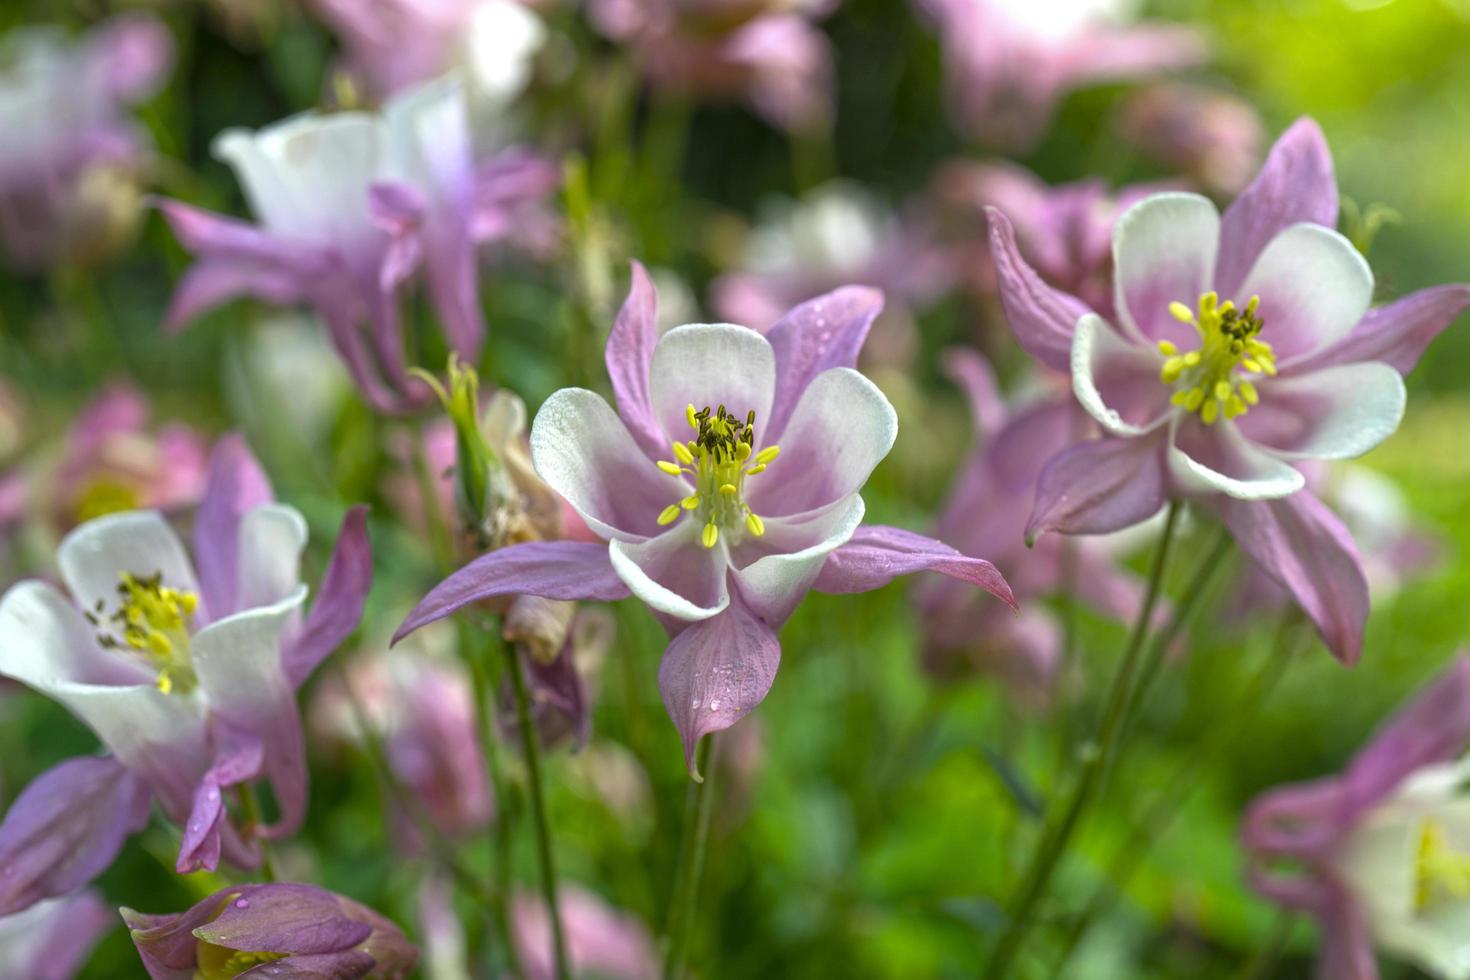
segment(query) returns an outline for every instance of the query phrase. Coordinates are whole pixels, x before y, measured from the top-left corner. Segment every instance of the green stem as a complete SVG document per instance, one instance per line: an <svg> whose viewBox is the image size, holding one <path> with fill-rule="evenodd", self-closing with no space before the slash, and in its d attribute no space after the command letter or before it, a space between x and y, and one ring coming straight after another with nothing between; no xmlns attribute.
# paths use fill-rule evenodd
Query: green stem
<svg viewBox="0 0 1470 980"><path fill-rule="evenodd" d="M570 980L571 975L557 896L557 885L553 850L542 779L538 741L530 711L529 695L519 651L508 647L506 658L513 685L518 720L525 760L544 899L551 928L558 980Z"/></svg>
<svg viewBox="0 0 1470 980"><path fill-rule="evenodd" d="M1048 886L1100 783L1102 773L1109 765L1131 701L1129 695L1161 588L1169 551L1174 537L1181 506L1176 500L1169 505L1165 526L1153 557L1145 598L1131 630L1123 657L1108 693L1105 709L1095 739L1084 748L1081 771L1060 818L1048 823L1011 910L1010 919L982 974L988 980L1003 980L1009 974L1033 923L1034 913Z"/></svg>
<svg viewBox="0 0 1470 980"><path fill-rule="evenodd" d="M1105 914L1135 873L1153 845L1162 838L1198 785L1200 773L1212 771L1214 762L1256 718L1257 713L1277 687L1288 665L1300 650L1294 634L1300 627L1300 614L1293 608L1283 619L1265 662L1255 671L1235 705L1207 727L1206 732L1133 827L1127 839L1115 855L1104 878L1062 940L1060 956L1053 973L1062 976L1072 954L1094 922Z"/></svg>
<svg viewBox="0 0 1470 980"><path fill-rule="evenodd" d="M712 794L710 785L714 777L713 759L716 736L712 733L703 740L696 753L696 770L703 778L690 781L686 794L686 818L668 919L668 936L662 974L663 980L679 980L683 976L689 939L697 908L699 888L709 832Z"/></svg>
<svg viewBox="0 0 1470 980"><path fill-rule="evenodd" d="M251 833L264 824L262 812L253 783L242 783L237 789L242 815L247 825L247 831ZM276 882L277 878L270 841L260 837L261 857L261 871L263 879L267 882Z"/></svg>

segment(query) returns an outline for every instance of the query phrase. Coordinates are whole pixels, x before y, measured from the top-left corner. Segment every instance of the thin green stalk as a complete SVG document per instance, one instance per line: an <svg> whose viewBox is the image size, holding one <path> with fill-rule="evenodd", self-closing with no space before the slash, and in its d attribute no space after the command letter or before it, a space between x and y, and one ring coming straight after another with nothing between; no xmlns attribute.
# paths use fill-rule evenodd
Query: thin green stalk
<svg viewBox="0 0 1470 980"><path fill-rule="evenodd" d="M518 722L523 746L544 898L551 927L558 980L570 980L571 975L557 896L557 884L553 850L544 792L537 735L531 718L528 689L518 650L507 648L506 660L514 689Z"/></svg>
<svg viewBox="0 0 1470 980"><path fill-rule="evenodd" d="M662 974L663 980L680 980L684 973L688 945L697 909L699 888L710 827L714 752L716 735L705 736L696 753L696 770L703 778L699 780L691 780L686 792L685 822L667 928L668 935Z"/></svg>
<svg viewBox="0 0 1470 980"><path fill-rule="evenodd" d="M247 830L252 832L263 825L262 811L253 783L242 783L237 789L242 814L247 826ZM263 838L259 840L261 851L261 877L267 882L277 881L271 846L268 840Z"/></svg>
<svg viewBox="0 0 1470 980"><path fill-rule="evenodd" d="M1078 917L1073 922L1061 942L1061 954L1054 969L1054 976L1062 976L1071 956L1094 922L1106 913L1141 864L1154 843L1161 839L1183 808L1184 801L1199 787L1199 774L1213 770L1212 762L1247 728L1278 685L1286 669L1300 651L1300 616L1294 608L1284 617L1265 661L1252 675L1234 706L1206 728L1205 733L1132 829L1126 841L1115 854L1105 876Z"/></svg>
<svg viewBox="0 0 1470 980"><path fill-rule="evenodd" d="M1094 740L1085 747L1078 779L1059 820L1048 822L1011 911L1010 919L982 974L988 980L1003 980L1009 974L1033 924L1034 913L1090 803L1115 750L1131 700L1129 696L1161 589L1168 555L1174 536L1181 507L1177 500L1169 505L1165 526L1152 559L1145 598L1131 630L1120 665L1108 693L1105 709Z"/></svg>

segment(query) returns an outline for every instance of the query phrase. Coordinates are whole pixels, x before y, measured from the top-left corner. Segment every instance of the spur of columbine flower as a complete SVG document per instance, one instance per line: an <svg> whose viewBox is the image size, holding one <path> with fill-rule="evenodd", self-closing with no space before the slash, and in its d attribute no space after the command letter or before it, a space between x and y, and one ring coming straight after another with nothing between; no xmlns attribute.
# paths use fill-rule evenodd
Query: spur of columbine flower
<svg viewBox="0 0 1470 980"><path fill-rule="evenodd" d="M462 84L452 75L400 94L377 112L304 113L256 133L231 129L215 140L215 153L236 170L259 226L167 200L158 204L183 246L199 258L177 286L165 323L174 331L227 300L247 295L277 305L310 305L323 320L331 342L366 399L381 412L402 412L422 404L429 392L408 377L399 311L404 291L420 272L450 348L473 360L486 333L477 288L477 246L508 238L558 179L552 167L520 150L509 150L475 167Z"/></svg>
<svg viewBox="0 0 1470 980"><path fill-rule="evenodd" d="M660 688L691 765L698 739L735 723L766 697L781 654L775 634L809 589L852 593L877 587L904 573L930 569L971 582L1013 603L1009 588L994 566L920 535L894 528L861 526L864 507L859 490L897 437L896 413L880 391L852 367L882 300L880 292L856 286L840 289L796 308L765 334L730 324L685 325L658 336L654 289L642 267L634 265L632 290L610 333L606 355L618 409L590 390L562 389L544 403L534 422L530 446L537 471L605 542L547 541L511 545L478 558L436 587L404 621L399 638L470 603L502 595L527 594L556 599L611 600L636 594L658 615L673 638L660 668Z"/></svg>
<svg viewBox="0 0 1470 980"><path fill-rule="evenodd" d="M302 619L307 592L297 568L307 535L306 522L295 509L275 503L269 482L238 437L225 437L212 456L206 492L194 521L194 558L158 512L130 510L80 525L62 542L57 559L65 591L41 581L22 581L0 597L0 672L58 700L98 735L111 757L70 759L37 778L17 799L0 827L0 914L76 889L107 866L126 838L146 822L151 797L184 832L177 864L180 872L216 867L222 856L241 867L259 862L258 841L293 834L305 816L307 776L295 691L320 662L356 627L372 575L363 507L348 511L316 602ZM269 781L280 811L274 823L228 811L223 795L233 787L263 779Z"/></svg>
<svg viewBox="0 0 1470 980"><path fill-rule="evenodd" d="M1440 980L1463 980L1470 975L1470 943L1463 925L1470 914L1470 771L1464 754L1470 741L1470 659L1463 654L1379 731L1339 776L1276 788L1261 795L1249 806L1243 821L1242 841L1250 861L1250 883L1260 894L1289 908L1305 911L1318 919L1321 939L1317 976L1325 980L1378 980L1374 945L1411 961Z"/></svg>
<svg viewBox="0 0 1470 980"><path fill-rule="evenodd" d="M1041 279L1016 252L1005 217L993 211L992 239L1008 320L1022 346L1049 368L1070 371L1077 400L1108 436L1069 448L1050 461L1040 478L1028 538L1049 530L1100 534L1144 521L1171 498L1198 497L1218 511L1242 549L1292 593L1338 658L1356 660L1367 610L1367 587L1352 539L1340 520L1304 488L1303 460L1349 458L1367 451L1396 429L1404 407L1403 379L1430 341L1470 304L1470 286L1433 287L1370 311L1373 277L1361 255L1335 230L1337 194L1330 154L1318 126L1304 118L1283 134L1249 188L1220 217L1208 199L1170 192L1145 199L1120 217L1113 234L1116 318L1111 321Z"/></svg>
<svg viewBox="0 0 1470 980"><path fill-rule="evenodd" d="M219 891L178 914L145 914L126 908L120 911L151 980L189 980L246 976L275 977L329 977L335 980L403 980L412 974L419 953L394 923L357 902L312 885L292 883L244 884Z"/></svg>
<svg viewBox="0 0 1470 980"><path fill-rule="evenodd" d="M1062 654L1062 636L1057 620L1038 603L1028 604L1071 588L1083 602L1125 623L1135 616L1143 595L1142 582L1119 567L1105 541L1073 540L1070 550L1057 536L1043 538L1028 552L1018 531L1029 515L1036 477L1049 458L1073 439L1075 420L1072 404L1043 396L1005 402L988 363L976 350L956 349L947 352L945 370L967 395L977 433L977 445L957 477L936 526L936 537L965 552L988 554L1015 570L1008 579L1023 610L1016 616L953 579L930 579L914 590L914 601L924 635L924 664L939 674L980 671L998 676L1020 700L1036 706L1047 702Z"/></svg>

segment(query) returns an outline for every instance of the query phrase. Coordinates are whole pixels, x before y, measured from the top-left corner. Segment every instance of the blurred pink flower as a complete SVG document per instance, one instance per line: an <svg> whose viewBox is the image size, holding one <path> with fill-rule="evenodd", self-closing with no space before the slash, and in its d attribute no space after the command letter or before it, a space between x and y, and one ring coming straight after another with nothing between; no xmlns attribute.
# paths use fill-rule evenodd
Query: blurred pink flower
<svg viewBox="0 0 1470 980"><path fill-rule="evenodd" d="M625 45L653 86L684 96L746 100L773 125L792 131L820 130L829 125L832 112L832 56L828 40L814 24L836 4L827 0L798 0L785 6L750 0L591 0L587 13L597 30L611 40Z"/></svg>
<svg viewBox="0 0 1470 980"><path fill-rule="evenodd" d="M298 830L306 812L307 774L295 692L318 664L356 627L372 577L364 507L349 510L316 599L303 618L307 587L299 582L299 559L306 540L306 522L295 509L275 503L269 482L239 437L226 437L214 450L206 492L195 519L193 558L158 511L129 511L95 519L74 530L62 543L57 558L66 593L44 581L22 581L0 597L0 673L54 698L95 731L112 756L69 759L40 776L22 793L0 824L0 915L78 888L110 864L124 840L147 822L152 797L183 831L178 870L216 867L221 857L246 868L259 861L256 837L284 837ZM222 798L231 787L261 779L271 782L280 817L271 825L239 825Z"/></svg>
<svg viewBox="0 0 1470 980"><path fill-rule="evenodd" d="M97 892L87 889L64 897L40 902L21 912L0 918L0 976L29 980L71 980L79 974L102 936L117 925L114 911Z"/></svg>
<svg viewBox="0 0 1470 980"><path fill-rule="evenodd" d="M1045 537L1027 550L1022 530L1029 515L1037 477L1046 462L1076 439L1076 414L1070 401L1040 395L1008 405L1002 398L988 363L975 351L957 349L948 353L946 370L969 398L978 442L951 490L936 527L936 537L962 552L991 555L1012 572L1008 580L1022 609L1019 616L950 579L924 581L915 591L915 604L924 635L925 664L940 674L979 671L999 677L1022 700L1036 707L1046 704L1062 653L1062 634L1056 619L1037 601L1071 588L1079 598L1104 614L1125 621L1135 616L1143 595L1140 581L1120 568L1103 540L1063 541L1055 536Z"/></svg>
<svg viewBox="0 0 1470 980"><path fill-rule="evenodd" d="M1122 108L1121 134L1170 170L1189 177L1210 194L1237 194L1250 180L1257 168L1265 139L1264 127L1254 107L1240 97L1222 91L1183 83L1164 83L1145 87L1129 97Z"/></svg>
<svg viewBox="0 0 1470 980"><path fill-rule="evenodd" d="M992 245L1009 323L1022 347L1054 371L1070 370L1077 399L1109 436L1076 445L1052 459L1040 476L1028 537L1050 530L1076 534L1107 533L1145 520L1171 498L1199 496L1218 512L1243 550L1284 587L1313 619L1332 653L1349 663L1359 655L1369 595L1356 547L1341 521L1304 487L1301 460L1350 458L1392 434L1404 409L1403 373L1410 371L1429 342L1470 304L1470 286L1438 286L1370 311L1373 277L1360 254L1336 231L1337 194L1330 154L1316 124L1303 119L1281 137L1253 184L1220 217L1207 199L1179 193L1150 196L1119 219L1114 231L1115 327L1078 298L1046 284L1016 251L1008 221L994 211ZM1184 352L1170 337L1187 338L1197 335L1201 349Z"/></svg>
<svg viewBox="0 0 1470 980"><path fill-rule="evenodd" d="M1101 82L1137 77L1202 64L1207 53L1203 39L1190 28L1158 23L1127 24L1123 17L1129 4L1121 0L915 0L934 21L943 47L952 113L958 126L977 143L1021 151L1037 143L1045 132L1058 102L1068 91Z"/></svg>
<svg viewBox="0 0 1470 980"><path fill-rule="evenodd" d="M14 266L32 271L60 261L85 261L113 251L135 228L141 204L136 185L149 160L148 139L127 115L127 107L147 100L163 81L173 62L173 42L167 30L150 16L126 15L109 20L74 42L47 28L28 28L7 33L0 48L0 130L7 134L0 144L0 244Z"/></svg>
<svg viewBox="0 0 1470 980"><path fill-rule="evenodd" d="M810 588L841 593L867 591L906 573L932 569L971 583L1013 603L1009 589L994 565L898 528L862 526L861 487L896 439L896 414L880 391L852 367L882 302L881 293L860 287L844 288L799 306L766 334L730 324L682 326L659 337L654 289L641 266L634 266L632 290L609 336L606 356L619 411L587 389L562 389L541 406L530 443L537 471L607 543L532 542L499 549L475 560L435 588L400 626L399 637L474 602L507 594L605 601L637 594L661 619L673 638L660 668L660 688L692 769L695 746L703 735L730 727L765 699L781 655L776 632Z"/></svg>
<svg viewBox="0 0 1470 980"><path fill-rule="evenodd" d="M567 953L573 977L612 980L653 980L660 975L652 940L646 927L633 916L611 908L596 895L580 887L564 884L559 888L558 913L566 938ZM519 961L528 980L555 980L555 961L545 903L538 897L518 893L511 902L512 933Z"/></svg>
<svg viewBox="0 0 1470 980"><path fill-rule="evenodd" d="M1259 893L1287 907L1304 911L1317 918L1321 935L1317 975L1322 980L1378 980L1375 944L1442 978L1462 976L1470 944L1463 926L1470 904L1463 882L1470 863L1470 772L1463 757L1470 739L1470 659L1460 654L1439 677L1384 725L1338 776L1275 788L1254 799L1245 815L1241 838L1250 862L1249 881Z"/></svg>
<svg viewBox="0 0 1470 980"><path fill-rule="evenodd" d="M331 341L365 398L375 409L396 414L422 405L431 393L408 376L400 316L404 290L420 273L449 347L470 361L477 357L486 332L478 293L477 246L511 236L519 216L534 212L558 178L554 167L519 150L509 150L476 167L472 162L463 86L448 78L410 90L389 101L382 112L305 113L258 132L226 131L215 142L215 153L233 166L260 224L254 225L165 199L159 206L183 245L199 259L178 284L166 320L174 331L228 300L246 295L279 305L309 305L322 317Z"/></svg>

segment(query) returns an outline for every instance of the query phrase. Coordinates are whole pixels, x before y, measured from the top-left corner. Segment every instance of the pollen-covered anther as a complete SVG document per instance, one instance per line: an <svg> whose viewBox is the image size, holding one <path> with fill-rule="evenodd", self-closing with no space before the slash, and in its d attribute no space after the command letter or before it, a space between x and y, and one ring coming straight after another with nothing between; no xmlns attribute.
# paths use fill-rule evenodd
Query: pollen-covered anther
<svg viewBox="0 0 1470 980"><path fill-rule="evenodd" d="M1435 820L1425 820L1420 828L1415 855L1415 910L1421 912L1444 898L1461 899L1470 898L1470 856L1459 852L1452 847L1443 826Z"/></svg>
<svg viewBox="0 0 1470 980"><path fill-rule="evenodd" d="M684 416L696 435L691 441L671 443L675 461L657 461L659 469L672 476L687 476L694 484L694 492L659 513L658 523L664 527L677 521L682 511L691 511L701 525L700 540L709 549L718 544L722 533L731 536L730 543L735 544L746 534L761 536L766 526L743 499L745 480L764 471L780 454L780 446L768 446L758 452L754 450L756 413L750 410L743 416L722 406L697 410L689 403Z"/></svg>
<svg viewBox="0 0 1470 980"><path fill-rule="evenodd" d="M161 573L145 576L125 572L120 575L118 608L109 615L105 614L105 603L99 599L94 610L85 614L90 624L97 629L96 640L104 649L129 650L150 660L158 669L157 687L167 694L177 688L191 689L196 680L189 656L189 635L187 623L198 607L197 593L163 586Z"/></svg>
<svg viewBox="0 0 1470 980"><path fill-rule="evenodd" d="M1258 337L1264 325L1258 314L1259 297L1253 296L1242 311L1231 301L1220 302L1216 292L1202 294L1194 311L1181 302L1170 302L1169 312L1177 320L1194 326L1201 342L1198 349L1183 354L1172 341L1160 340L1157 347L1164 358L1159 377L1163 383L1178 387L1170 401L1190 413L1197 413L1205 424L1212 424L1222 416L1230 420L1244 414L1259 401L1259 394L1252 383L1240 374L1275 375L1276 369L1272 346Z"/></svg>

